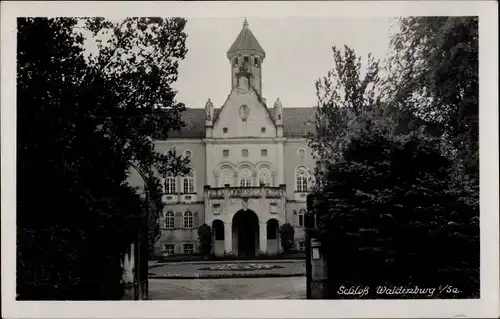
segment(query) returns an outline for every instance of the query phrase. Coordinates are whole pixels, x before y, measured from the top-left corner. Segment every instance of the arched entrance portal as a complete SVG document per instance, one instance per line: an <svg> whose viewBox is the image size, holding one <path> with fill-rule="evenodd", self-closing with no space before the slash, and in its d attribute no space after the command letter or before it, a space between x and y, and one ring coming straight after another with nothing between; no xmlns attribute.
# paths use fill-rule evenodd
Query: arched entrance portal
<svg viewBox="0 0 500 319"><path fill-rule="evenodd" d="M259 223L257 215L253 211L249 210L244 211L240 210L234 215L232 224L233 226L232 232L233 234L233 252L239 256L255 256L257 253L257 249L259 246Z"/></svg>

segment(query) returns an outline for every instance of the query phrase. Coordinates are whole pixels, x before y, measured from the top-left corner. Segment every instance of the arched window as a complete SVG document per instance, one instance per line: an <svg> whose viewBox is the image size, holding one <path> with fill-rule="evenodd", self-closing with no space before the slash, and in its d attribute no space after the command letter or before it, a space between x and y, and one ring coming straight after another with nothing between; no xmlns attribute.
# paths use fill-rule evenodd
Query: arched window
<svg viewBox="0 0 500 319"><path fill-rule="evenodd" d="M271 186L271 175L268 169L263 167L259 171L259 184L263 184L266 186Z"/></svg>
<svg viewBox="0 0 500 319"><path fill-rule="evenodd" d="M174 213L170 211L165 214L165 218L164 225L166 229L173 229L174 227Z"/></svg>
<svg viewBox="0 0 500 319"><path fill-rule="evenodd" d="M190 193L194 193L194 170L192 169L190 169L189 173L186 174L183 178L183 193L190 194Z"/></svg>
<svg viewBox="0 0 500 319"><path fill-rule="evenodd" d="M173 176L167 176L165 179L165 193L168 194L172 194L176 193L176 178Z"/></svg>
<svg viewBox="0 0 500 319"><path fill-rule="evenodd" d="M230 168L226 167L221 170L219 178L219 187L223 187L227 184L229 184L231 186L233 183L233 176L234 176L233 172Z"/></svg>
<svg viewBox="0 0 500 319"><path fill-rule="evenodd" d="M301 166L296 169L296 191L299 192L307 192L308 190L308 185L309 173L305 166Z"/></svg>
<svg viewBox="0 0 500 319"><path fill-rule="evenodd" d="M250 187L252 184L252 173L250 169L249 168L245 168L240 171L240 187Z"/></svg>
<svg viewBox="0 0 500 319"><path fill-rule="evenodd" d="M188 211L184 213L184 228L193 228L193 216L192 212Z"/></svg>

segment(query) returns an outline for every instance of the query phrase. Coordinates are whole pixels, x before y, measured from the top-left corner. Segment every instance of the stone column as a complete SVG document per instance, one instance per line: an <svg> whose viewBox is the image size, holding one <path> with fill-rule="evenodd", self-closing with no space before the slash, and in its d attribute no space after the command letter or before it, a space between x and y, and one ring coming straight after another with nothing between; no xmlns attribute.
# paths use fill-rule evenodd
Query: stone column
<svg viewBox="0 0 500 319"><path fill-rule="evenodd" d="M231 222L228 222L224 223L224 234L225 232L224 239L225 253L227 254L232 253L232 224Z"/></svg>
<svg viewBox="0 0 500 319"><path fill-rule="evenodd" d="M265 221L260 221L259 224L259 232L260 248L260 252L263 253L267 253L267 222Z"/></svg>

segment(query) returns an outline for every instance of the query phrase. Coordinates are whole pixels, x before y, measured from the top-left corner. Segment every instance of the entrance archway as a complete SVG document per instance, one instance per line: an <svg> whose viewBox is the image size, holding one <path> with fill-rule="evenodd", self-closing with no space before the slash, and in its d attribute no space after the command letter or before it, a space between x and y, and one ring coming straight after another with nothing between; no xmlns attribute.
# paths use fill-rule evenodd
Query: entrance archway
<svg viewBox="0 0 500 319"><path fill-rule="evenodd" d="M257 248L259 247L259 221L257 216L254 211L248 210L245 211L241 210L234 215L232 224L233 242L233 251L239 256L255 256L257 252Z"/></svg>

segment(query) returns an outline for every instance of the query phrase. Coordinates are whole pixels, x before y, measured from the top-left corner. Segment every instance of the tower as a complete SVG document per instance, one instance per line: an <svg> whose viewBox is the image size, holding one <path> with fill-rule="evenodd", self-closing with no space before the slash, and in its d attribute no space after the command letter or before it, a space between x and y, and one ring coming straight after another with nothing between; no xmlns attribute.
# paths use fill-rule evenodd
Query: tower
<svg viewBox="0 0 500 319"><path fill-rule="evenodd" d="M246 85L251 86L262 98L262 71L261 67L265 56L265 52L249 28L249 25L246 18L245 18L242 29L230 48L227 53L227 57L231 64L232 89L239 87L246 89Z"/></svg>

